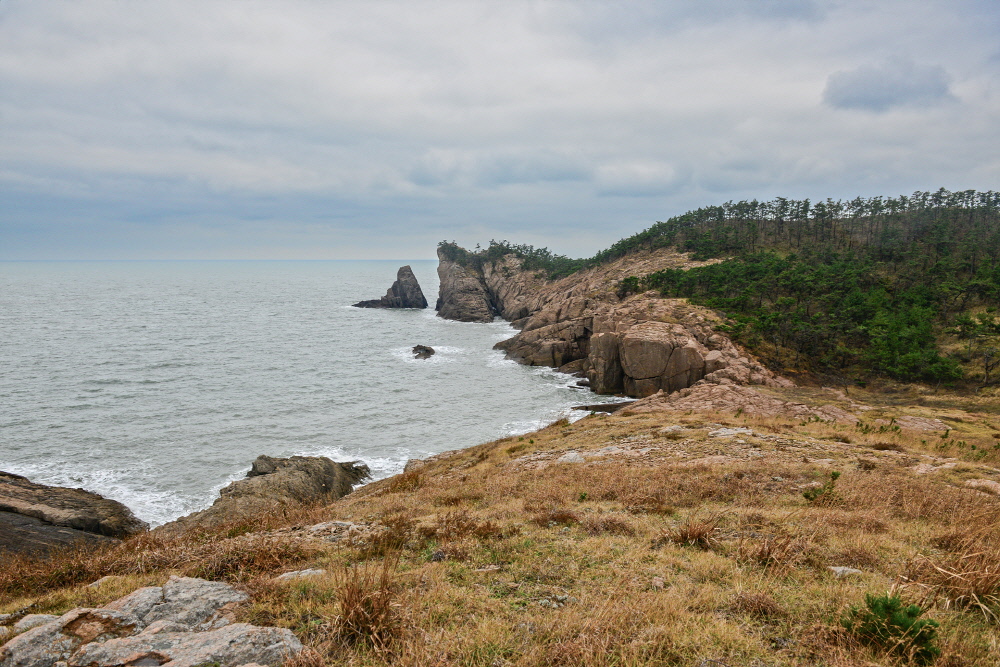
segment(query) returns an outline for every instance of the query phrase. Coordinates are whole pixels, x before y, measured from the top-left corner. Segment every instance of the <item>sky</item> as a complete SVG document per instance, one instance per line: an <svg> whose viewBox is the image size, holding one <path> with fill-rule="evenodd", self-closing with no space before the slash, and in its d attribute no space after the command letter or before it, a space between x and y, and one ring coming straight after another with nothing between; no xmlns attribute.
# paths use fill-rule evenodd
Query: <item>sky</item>
<svg viewBox="0 0 1000 667"><path fill-rule="evenodd" d="M739 199L889 197L921 190L1000 189L1000 4L994 0L722 0L631 2L391 1L0 0L0 259L430 259L441 239L470 247L494 239L542 246L573 257L585 257L656 222L695 208Z"/></svg>

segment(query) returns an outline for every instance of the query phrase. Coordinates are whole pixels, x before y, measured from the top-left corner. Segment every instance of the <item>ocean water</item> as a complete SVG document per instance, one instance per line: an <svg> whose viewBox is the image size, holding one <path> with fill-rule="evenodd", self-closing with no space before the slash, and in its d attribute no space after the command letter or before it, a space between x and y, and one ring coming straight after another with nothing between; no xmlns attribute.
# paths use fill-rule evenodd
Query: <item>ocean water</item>
<svg viewBox="0 0 1000 667"><path fill-rule="evenodd" d="M381 297L394 279L400 261L226 262L0 262L0 468L45 484L81 487L121 501L154 526L210 505L221 487L245 474L255 456L322 455L338 460L363 460L378 478L399 472L407 460L533 430L571 413L569 406L608 400L573 387L576 379L550 369L525 367L505 359L491 346L516 332L506 323L457 323L436 318L433 308L438 286L435 261L409 261L432 307L425 310L380 310L351 308L354 301ZM428 360L413 360L410 347L430 344L438 353Z"/></svg>

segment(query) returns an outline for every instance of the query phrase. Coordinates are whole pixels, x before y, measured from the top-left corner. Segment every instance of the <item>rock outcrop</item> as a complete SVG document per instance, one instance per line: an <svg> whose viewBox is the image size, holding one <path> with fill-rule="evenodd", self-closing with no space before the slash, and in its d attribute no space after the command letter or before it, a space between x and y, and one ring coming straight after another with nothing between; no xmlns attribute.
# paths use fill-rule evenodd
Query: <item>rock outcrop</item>
<svg viewBox="0 0 1000 667"><path fill-rule="evenodd" d="M0 552L38 554L74 544L98 544L117 538L122 538L148 529L148 524L140 520L123 504L79 488L55 487L34 483L22 476L0 471Z"/></svg>
<svg viewBox="0 0 1000 667"><path fill-rule="evenodd" d="M376 300L367 300L355 303L353 307L370 308L427 308L428 303L410 266L406 265L398 270L396 280L387 291L386 295Z"/></svg>
<svg viewBox="0 0 1000 667"><path fill-rule="evenodd" d="M192 667L196 665L244 665L251 663L275 666L302 650L302 645L288 629L231 623L231 612L234 606L246 600L248 596L224 583L192 578L172 576L164 586L142 588L101 608L76 608L60 616L33 615L23 618L13 629L20 633L0 647L0 667L52 667L59 664L69 667L120 667L124 665L164 665L168 667Z"/></svg>
<svg viewBox="0 0 1000 667"><path fill-rule="evenodd" d="M446 319L467 322L492 322L497 314L480 274L472 268L447 259L439 248L438 253L439 297L435 306L438 316Z"/></svg>
<svg viewBox="0 0 1000 667"><path fill-rule="evenodd" d="M586 376L592 391L603 394L622 394L640 398L662 392L673 393L702 381L784 386L792 383L771 373L714 328L723 321L710 310L691 305L682 299L667 299L652 293L620 297L616 289L620 280L631 275L643 275L657 270L704 265L672 250L659 250L630 255L605 265L582 271L557 281L548 281L542 273L522 270L520 260L511 254L477 269L447 260L439 250L441 291L438 303L439 316L466 321L489 321L495 313L522 330L512 338L495 345L509 357L529 365L547 366Z"/></svg>
<svg viewBox="0 0 1000 667"><path fill-rule="evenodd" d="M412 348L412 351L415 359L427 359L435 354L435 350L429 346L421 345L417 345Z"/></svg>
<svg viewBox="0 0 1000 667"><path fill-rule="evenodd" d="M326 457L313 457L293 456L289 458L277 458L261 455L255 461L244 479L233 482L220 491L220 496L212 506L158 527L156 531L171 533L192 529L216 526L273 510L284 505L294 505L339 498L351 492L352 488L370 475L368 466L358 462L337 463Z"/></svg>

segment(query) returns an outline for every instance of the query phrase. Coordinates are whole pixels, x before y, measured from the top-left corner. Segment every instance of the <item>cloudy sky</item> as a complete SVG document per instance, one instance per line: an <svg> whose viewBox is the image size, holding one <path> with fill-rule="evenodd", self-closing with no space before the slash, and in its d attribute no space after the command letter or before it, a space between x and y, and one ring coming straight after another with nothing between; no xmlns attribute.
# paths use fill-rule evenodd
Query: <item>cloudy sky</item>
<svg viewBox="0 0 1000 667"><path fill-rule="evenodd" d="M440 239L471 245L494 238L536 244L572 256L587 256L620 238L690 208L746 198L892 196L927 189L1000 189L1000 4L993 0L699 0L642 2L218 1L0 0L0 259L431 258Z"/></svg>

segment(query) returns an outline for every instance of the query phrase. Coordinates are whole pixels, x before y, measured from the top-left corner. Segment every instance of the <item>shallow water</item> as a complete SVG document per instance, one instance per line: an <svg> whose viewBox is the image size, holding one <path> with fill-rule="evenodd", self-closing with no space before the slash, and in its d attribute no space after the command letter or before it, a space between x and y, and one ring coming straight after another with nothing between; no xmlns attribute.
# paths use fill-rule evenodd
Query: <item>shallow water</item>
<svg viewBox="0 0 1000 667"><path fill-rule="evenodd" d="M222 486L243 475L256 455L326 455L338 460L364 460L378 477L399 472L407 460L532 430L570 413L569 405L602 401L601 397L571 387L576 379L549 369L525 367L504 359L491 345L516 333L507 323L478 324L443 321L428 310L379 310L350 308L352 302L382 296L395 277L400 261L254 262L0 262L0 468L46 484L83 487L125 503L141 518L156 525L211 504ZM432 307L437 294L436 261L409 261ZM416 344L430 345L438 352L428 360L413 360L410 348Z"/></svg>

